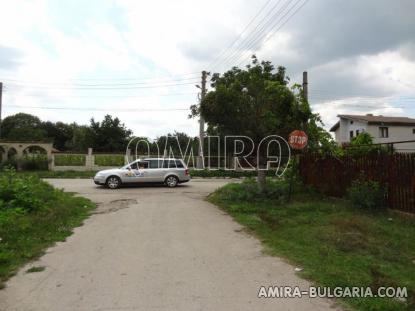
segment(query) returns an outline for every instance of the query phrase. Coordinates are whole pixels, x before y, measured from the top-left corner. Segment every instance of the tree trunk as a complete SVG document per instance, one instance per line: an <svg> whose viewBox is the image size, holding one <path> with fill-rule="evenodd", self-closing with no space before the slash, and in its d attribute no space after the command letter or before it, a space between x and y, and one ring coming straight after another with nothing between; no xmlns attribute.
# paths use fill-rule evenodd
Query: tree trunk
<svg viewBox="0 0 415 311"><path fill-rule="evenodd" d="M260 192L262 193L265 192L266 182L266 172L265 167L266 169L266 163L264 157L261 155L259 155L257 161L258 161L257 166L258 171L257 174L257 180Z"/></svg>
<svg viewBox="0 0 415 311"><path fill-rule="evenodd" d="M265 191L266 183L266 171L264 170L260 170L259 168L257 178L259 188L261 193L263 193Z"/></svg>

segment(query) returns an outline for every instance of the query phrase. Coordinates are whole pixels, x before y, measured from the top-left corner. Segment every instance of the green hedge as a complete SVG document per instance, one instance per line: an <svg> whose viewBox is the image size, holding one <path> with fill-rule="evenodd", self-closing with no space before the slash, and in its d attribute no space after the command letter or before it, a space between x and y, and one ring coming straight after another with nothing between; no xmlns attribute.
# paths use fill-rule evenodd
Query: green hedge
<svg viewBox="0 0 415 311"><path fill-rule="evenodd" d="M242 171L226 170L222 169L216 170L208 170L206 169L202 170L190 169L190 175L193 177L227 177L231 178L252 177L256 177L257 175L257 171ZM271 170L267 171L267 176L271 177L276 175L275 174L275 170Z"/></svg>
<svg viewBox="0 0 415 311"><path fill-rule="evenodd" d="M64 154L60 154L62 155L54 155L55 161L55 166L85 166L86 155Z"/></svg>
<svg viewBox="0 0 415 311"><path fill-rule="evenodd" d="M117 167L125 165L124 164L124 155L95 155L95 165L102 166L117 166Z"/></svg>

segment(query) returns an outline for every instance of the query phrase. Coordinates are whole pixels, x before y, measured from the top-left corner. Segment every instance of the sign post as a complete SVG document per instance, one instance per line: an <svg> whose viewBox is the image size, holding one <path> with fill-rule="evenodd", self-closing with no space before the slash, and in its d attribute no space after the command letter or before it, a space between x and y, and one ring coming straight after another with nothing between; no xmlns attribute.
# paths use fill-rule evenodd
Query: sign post
<svg viewBox="0 0 415 311"><path fill-rule="evenodd" d="M299 150L299 151L303 149L307 146L308 141L308 137L306 133L303 131L299 130L295 130L289 134L288 142L291 148L295 150ZM296 169L297 163L297 155L295 155L292 165L291 170L289 189L288 198L288 202L290 202L291 201L294 172L295 167Z"/></svg>

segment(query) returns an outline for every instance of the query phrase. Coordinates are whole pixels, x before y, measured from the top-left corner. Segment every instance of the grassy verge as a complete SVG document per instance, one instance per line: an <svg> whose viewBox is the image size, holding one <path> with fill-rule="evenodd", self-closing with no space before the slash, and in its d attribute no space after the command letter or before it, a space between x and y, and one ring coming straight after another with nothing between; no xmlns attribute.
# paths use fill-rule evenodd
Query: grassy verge
<svg viewBox="0 0 415 311"><path fill-rule="evenodd" d="M96 173L96 171L21 171L16 173L19 176L34 176L40 178L74 178L89 179L93 177Z"/></svg>
<svg viewBox="0 0 415 311"><path fill-rule="evenodd" d="M190 169L190 174L192 177L213 178L234 178L253 177L257 175L257 171L240 171L218 170L198 170ZM35 176L41 178L92 178L96 173L96 171L23 171L18 173L18 175L28 175ZM267 176L275 176L275 171L269 171Z"/></svg>
<svg viewBox="0 0 415 311"><path fill-rule="evenodd" d="M404 302L389 298L348 298L343 301L357 310L415 310L415 245L414 241L415 231L415 219L384 212L370 213L355 209L345 200L332 199L310 194L296 194L291 203L284 203L283 196L269 195L261 198L246 194L253 185L229 184L213 193L207 200L217 205L234 217L235 220L247 227L249 231L257 235L271 254L284 257L294 264L305 268L299 273L302 277L312 280L316 285L335 287L358 286L371 287L374 292L381 286L407 287L409 296L408 300Z"/></svg>
<svg viewBox="0 0 415 311"><path fill-rule="evenodd" d="M62 241L71 234L74 227L80 226L89 213L96 206L90 201L81 197L76 197L55 188L34 176L22 176L9 172L0 172L0 288L4 286L3 282L16 273L19 267L43 254L44 250L55 242ZM28 272L40 271L38 268Z"/></svg>

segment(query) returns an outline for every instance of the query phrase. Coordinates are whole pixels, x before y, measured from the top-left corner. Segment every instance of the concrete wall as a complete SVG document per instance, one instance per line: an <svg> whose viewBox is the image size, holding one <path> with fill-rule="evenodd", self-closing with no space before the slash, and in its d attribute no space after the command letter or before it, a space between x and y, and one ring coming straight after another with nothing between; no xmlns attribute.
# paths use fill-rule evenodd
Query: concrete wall
<svg viewBox="0 0 415 311"><path fill-rule="evenodd" d="M413 130L415 127L411 126L395 126L369 125L367 130L369 134L373 137L374 143L389 143L399 141L411 140L415 140L415 134L413 134ZM395 150L401 152L415 152L415 143L404 143L400 144L394 144ZM389 137L385 138L380 137L379 127L388 127L388 131Z"/></svg>
<svg viewBox="0 0 415 311"><path fill-rule="evenodd" d="M366 122L357 121L353 121L346 119L341 119L339 128L336 130L335 134L335 138L337 142L342 143L346 143L350 142L350 131L353 131L354 138L356 135L356 131L357 131L361 132L366 131L368 126Z"/></svg>
<svg viewBox="0 0 415 311"><path fill-rule="evenodd" d="M52 161L51 170L56 171L96 171L114 168L118 168L115 166L101 166L95 165L95 157L92 153L92 148L88 148L88 153L85 157L85 165L81 166L59 166L55 165L54 155L52 155ZM128 156L129 161L132 161L131 156L128 152L128 155L120 154L117 155L124 155L124 165L128 163L127 158ZM110 155L112 154L107 154Z"/></svg>
<svg viewBox="0 0 415 311"><path fill-rule="evenodd" d="M341 119L339 128L335 132L335 139L339 144L346 143L350 143L350 131L353 131L355 138L357 129L360 133L364 131L368 132L372 137L374 143L389 143L399 141L411 140L415 140L415 134L412 132L415 128L414 126L392 125L377 125L367 124L367 122L355 121L351 124L351 120L345 119ZM395 150L399 152L415 152L415 143L404 143L400 144L394 144ZM379 127L388 127L389 137L385 138L380 137Z"/></svg>
<svg viewBox="0 0 415 311"><path fill-rule="evenodd" d="M18 165L18 170L20 165L19 159L20 161L24 157L24 153L27 148L34 147L38 147L44 150L47 156L48 162L48 167L51 171L53 162L52 153L53 147L52 143L30 142L7 141L0 141L0 146L2 147L3 151L1 159L3 163L8 160L8 151L14 149L16 152L16 157Z"/></svg>

